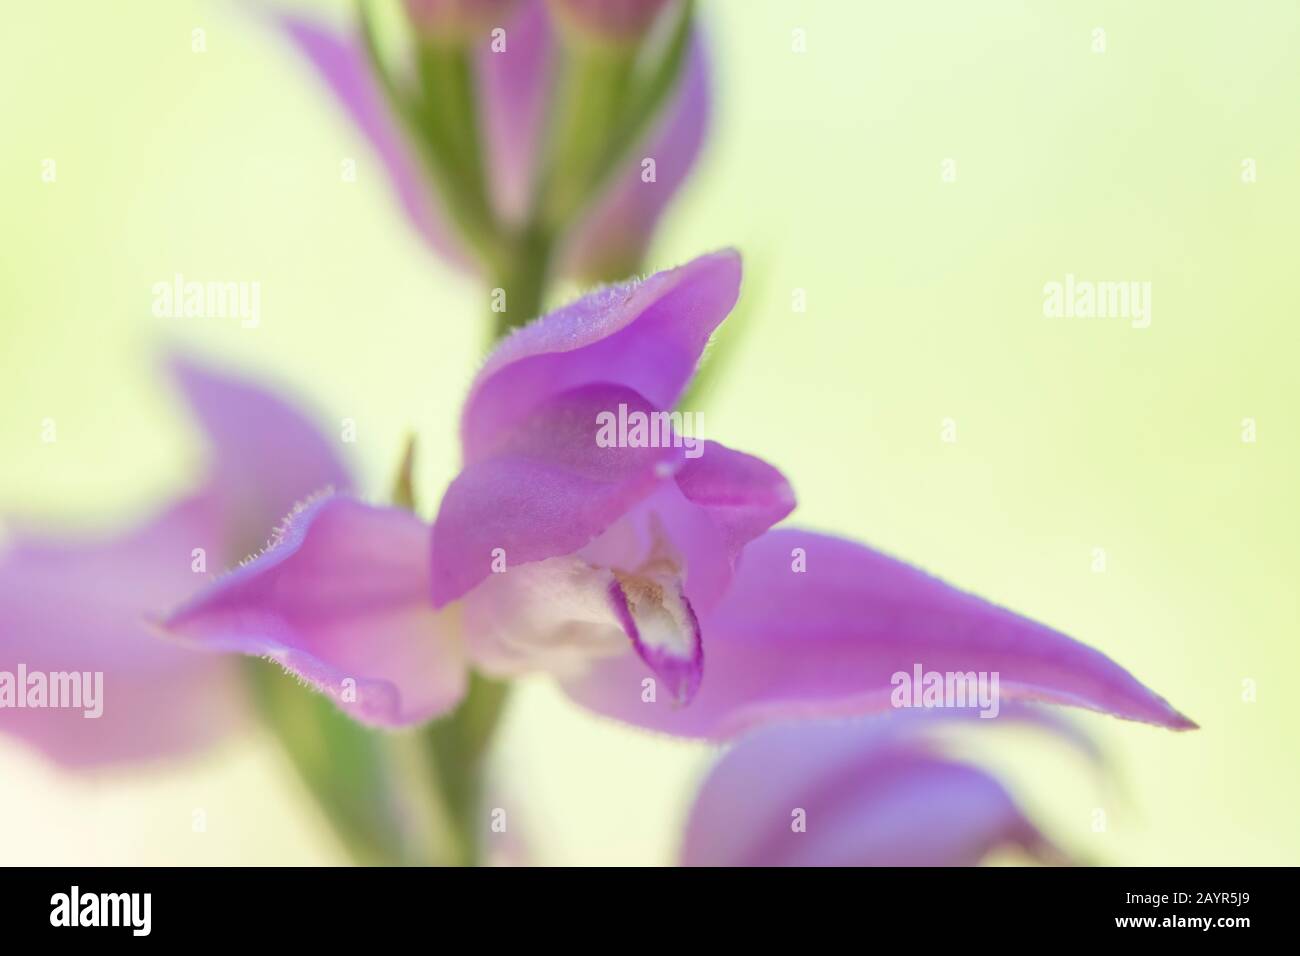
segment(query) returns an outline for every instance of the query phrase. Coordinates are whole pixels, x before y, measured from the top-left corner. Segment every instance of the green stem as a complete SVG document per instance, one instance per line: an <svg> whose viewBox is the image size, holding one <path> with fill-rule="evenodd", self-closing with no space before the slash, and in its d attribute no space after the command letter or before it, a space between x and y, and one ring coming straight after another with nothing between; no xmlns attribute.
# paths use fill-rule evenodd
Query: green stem
<svg viewBox="0 0 1300 956"><path fill-rule="evenodd" d="M524 230L505 247L498 259L491 304L492 342L541 314L550 277L553 242L551 235L539 226ZM504 292L504 302L499 301L495 288Z"/></svg>
<svg viewBox="0 0 1300 956"><path fill-rule="evenodd" d="M553 234L562 235L577 221L590 201L601 194L630 148L641 141L682 75L692 31L693 0L685 0L664 46L648 51L606 44L570 40L566 45L567 63L561 81L559 105L539 196L542 202L534 214Z"/></svg>
<svg viewBox="0 0 1300 956"><path fill-rule="evenodd" d="M479 205L486 207L486 182L477 116L476 91L470 52L463 44L425 42L419 49L418 60L423 92L423 123L436 142L455 183Z"/></svg>
<svg viewBox="0 0 1300 956"><path fill-rule="evenodd" d="M422 745L430 763L449 823L456 838L455 862L461 865L480 865L484 862L483 839L488 820L485 807L484 767L487 748L501 715L508 691L508 684L491 680L473 673L464 700L452 715L428 726L422 733Z"/></svg>
<svg viewBox="0 0 1300 956"><path fill-rule="evenodd" d="M607 151L610 137L619 125L634 66L633 51L600 45L573 44L569 46L557 101L558 106L548 145L546 164L538 193L543 205L534 211L534 217L552 231L560 232L590 195L600 160Z"/></svg>
<svg viewBox="0 0 1300 956"><path fill-rule="evenodd" d="M422 43L416 55L421 86L414 90L402 88L387 67L380 50L373 14L368 0L359 0L358 7L362 35L368 59L393 112L401 119L430 178L436 199L470 247L481 259L489 257L496 239L497 226L488 196L478 128L476 95L471 54L464 44Z"/></svg>
<svg viewBox="0 0 1300 956"><path fill-rule="evenodd" d="M275 665L250 658L245 667L251 695L263 720L275 731L291 763L351 857L358 863L369 865L401 864L428 857L428 848L419 827L409 828L410 814L401 811L403 795L393 784L393 776L383 737L358 724L337 709L327 697L301 685Z"/></svg>
<svg viewBox="0 0 1300 956"><path fill-rule="evenodd" d="M438 849L432 861L446 865L477 865L483 862L482 846L485 755L505 703L509 685L489 680L471 671L464 698L453 713L413 733L391 737L396 771L404 776L403 791L429 809L426 822L432 830L430 843ZM415 437L409 436L393 486L392 503L414 513L418 507L414 487Z"/></svg>
<svg viewBox="0 0 1300 956"><path fill-rule="evenodd" d="M267 662L252 660L246 665L250 686L263 718L277 734L292 765L353 860L361 865L480 865L483 861L483 836L487 828L484 780L487 749L507 698L508 685L472 674L465 698L454 713L413 732L379 733L357 724L324 695L304 687Z"/></svg>

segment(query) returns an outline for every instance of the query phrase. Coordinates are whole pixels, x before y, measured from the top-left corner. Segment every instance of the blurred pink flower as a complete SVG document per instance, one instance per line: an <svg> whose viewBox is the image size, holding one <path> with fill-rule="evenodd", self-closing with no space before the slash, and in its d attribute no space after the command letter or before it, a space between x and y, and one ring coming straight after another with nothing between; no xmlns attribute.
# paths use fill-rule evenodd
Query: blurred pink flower
<svg viewBox="0 0 1300 956"><path fill-rule="evenodd" d="M201 487L134 529L102 539L41 535L21 530L0 558L0 671L58 673L103 672L102 717L86 718L81 709L0 708L0 729L19 737L61 763L96 765L174 755L218 737L242 716L243 693L238 674L229 661L162 640L147 620L195 592L211 575L232 565L264 542L266 532L297 501L326 487L348 488L348 473L332 449L299 412L251 384L211 372L185 361L175 361L172 372L208 437L209 461Z"/></svg>
<svg viewBox="0 0 1300 956"><path fill-rule="evenodd" d="M917 723L900 717L842 722L809 721L760 729L740 740L714 767L701 787L688 818L681 854L683 866L974 866L996 849L1015 848L1046 863L1063 860L994 777L977 767L948 758Z"/></svg>

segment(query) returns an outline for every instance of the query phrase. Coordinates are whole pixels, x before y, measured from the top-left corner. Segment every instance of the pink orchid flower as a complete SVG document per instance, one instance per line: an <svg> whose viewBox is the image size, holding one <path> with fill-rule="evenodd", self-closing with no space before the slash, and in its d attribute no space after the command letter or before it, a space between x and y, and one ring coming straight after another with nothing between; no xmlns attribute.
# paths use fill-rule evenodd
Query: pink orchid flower
<svg viewBox="0 0 1300 956"><path fill-rule="evenodd" d="M469 667L499 678L536 670L551 672L574 699L597 712L675 735L718 738L782 718L878 712L890 707L891 676L920 662L937 671L999 671L1003 698L1073 705L1176 729L1195 726L1161 698L1096 650L852 541L796 529L768 530L795 506L789 485L775 467L709 440L694 459L678 446L607 447L596 439L601 416L619 408L654 416L676 407L710 337L737 300L742 272L738 255L726 250L632 283L603 288L522 328L499 344L471 385L460 421L464 468L446 490L432 527L408 511L372 506L342 495L314 499L291 516L270 548L181 607L166 622L172 633L200 647L270 657L321 690L357 720L387 728L428 720L453 709L464 694Z"/></svg>
<svg viewBox="0 0 1300 956"><path fill-rule="evenodd" d="M258 388L178 360L172 369L191 410L207 432L210 455L205 479L197 490L132 530L96 541L20 533L0 557L0 671L48 674L102 672L102 714L88 719L81 709L34 709L12 706L0 709L0 730L11 733L58 762L83 767L173 756L217 738L241 719L243 698L239 674L230 662L162 640L147 621L195 592L216 571L227 568L264 542L266 529L303 497L325 487L348 488L348 473L332 449L300 413Z"/></svg>
<svg viewBox="0 0 1300 956"><path fill-rule="evenodd" d="M681 854L683 866L972 866L999 849L1015 849L1043 863L1066 860L1028 819L999 781L982 769L946 756L933 738L919 731L918 721L895 718L838 722L812 721L762 728L743 738L715 765L701 787L688 818Z"/></svg>
<svg viewBox="0 0 1300 956"><path fill-rule="evenodd" d="M539 197L535 196L559 69L559 40L552 14L542 0L524 0L513 4L417 3L410 6L433 29L445 30L447 21L498 17L506 39L504 49L493 50L488 29L478 29L474 58L481 146L494 215L508 228L521 228ZM585 278L608 278L636 271L660 216L687 176L703 143L711 112L707 60L696 30L690 41L681 74L639 142L630 143L622 161L566 237L557 259L559 273ZM374 150L410 223L434 250L457 265L475 267L477 257L458 234L423 169L421 160L389 103L358 38L342 35L313 20L287 15L279 21L292 43L304 54ZM592 20L595 28L625 33L644 27L658 10L654 4L622 4L598 14L575 8L564 15ZM653 159L656 175L647 182L642 162Z"/></svg>

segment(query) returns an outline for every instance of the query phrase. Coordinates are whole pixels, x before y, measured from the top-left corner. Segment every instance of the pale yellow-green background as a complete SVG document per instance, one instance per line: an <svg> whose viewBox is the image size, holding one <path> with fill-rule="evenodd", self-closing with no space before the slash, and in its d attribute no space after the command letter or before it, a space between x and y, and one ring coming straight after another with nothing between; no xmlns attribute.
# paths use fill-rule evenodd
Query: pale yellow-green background
<svg viewBox="0 0 1300 956"><path fill-rule="evenodd" d="M1131 863L1296 863L1299 859L1297 516L1297 223L1300 219L1300 9L1292 2L703 2L717 65L717 122L704 158L652 250L655 268L731 243L747 254L748 324L705 408L710 434L782 465L800 494L799 522L866 540L1101 647L1204 726L1182 736L1095 716L1081 719L1111 750L1116 781L1106 785L1060 746L1018 739L982 749L1062 843L1095 860ZM425 253L406 228L366 147L292 56L235 2L8 3L0 36L0 223L0 510L105 526L130 522L193 478L201 447L180 406L151 373L159 344L178 341L297 389L332 429L343 416L358 421L357 457L372 493L383 489L407 428L419 429L426 508L455 470L454 416L484 340L485 292ZM0 862L328 862L342 859L269 740L254 736L181 766L86 779L52 769L9 740L0 740ZM667 862L707 749L641 735L585 715L539 678L517 693L497 761L513 818L543 862ZM150 286L173 275L262 282L262 325L152 318ZM1153 282L1153 325L1043 318L1042 286L1065 276ZM345 157L360 161L359 183L340 181ZM42 419L57 420L58 443L40 443ZM191 53L192 29L206 29L207 53ZM1256 159L1258 183L1242 184L1241 162ZM791 52L792 29L807 30L807 53ZM57 183L40 181L44 158L57 160ZM1258 421L1258 442L1240 440L1245 417ZM957 422L957 443L940 442L945 417ZM1090 569L1095 546L1109 555L1105 574ZM793 289L806 289L807 313L791 311ZM1242 702L1243 679L1258 682L1258 702ZM192 810L207 812L207 833L191 832ZM956 160L956 183L940 181L943 159ZM1095 27L1105 28L1107 51L1091 52ZM1108 830L1092 831L1096 807L1107 810Z"/></svg>

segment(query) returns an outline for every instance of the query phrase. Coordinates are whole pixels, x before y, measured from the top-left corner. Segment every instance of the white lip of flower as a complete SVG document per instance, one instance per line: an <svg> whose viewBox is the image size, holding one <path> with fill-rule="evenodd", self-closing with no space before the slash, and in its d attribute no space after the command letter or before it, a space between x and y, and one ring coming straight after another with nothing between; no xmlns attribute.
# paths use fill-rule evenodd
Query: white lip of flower
<svg viewBox="0 0 1300 956"><path fill-rule="evenodd" d="M694 654L693 621L680 588L681 572L675 565L661 560L635 574L630 574L614 571L613 575L624 596L629 613L635 622L640 641L649 650L688 661Z"/></svg>
<svg viewBox="0 0 1300 956"><path fill-rule="evenodd" d="M636 652L666 687L669 700L678 705L689 703L699 688L703 664L702 645L699 623L683 589L684 562L676 555L656 515L651 518L651 551L634 573L616 571L609 592L610 601Z"/></svg>
<svg viewBox="0 0 1300 956"><path fill-rule="evenodd" d="M688 666L698 654L698 633L693 614L680 590L683 570L676 559L669 557L659 535L648 559L633 572L596 565L573 555L525 564L489 578L465 598L463 624L473 655L485 673L507 678L541 669L562 678L579 677L597 660L636 652Z"/></svg>

